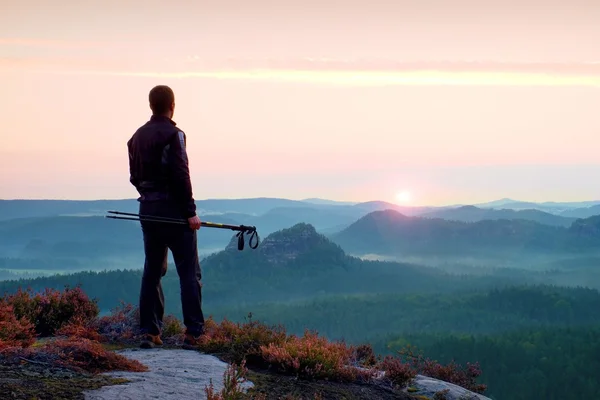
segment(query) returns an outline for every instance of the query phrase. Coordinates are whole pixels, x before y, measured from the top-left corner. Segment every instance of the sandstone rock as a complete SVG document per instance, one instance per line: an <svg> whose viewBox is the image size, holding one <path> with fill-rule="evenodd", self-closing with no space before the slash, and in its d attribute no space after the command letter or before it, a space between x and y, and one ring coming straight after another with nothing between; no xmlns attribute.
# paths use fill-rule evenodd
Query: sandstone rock
<svg viewBox="0 0 600 400"><path fill-rule="evenodd" d="M443 392L445 397L439 397L446 400L491 400L490 398L470 391L457 385L436 379L421 375L417 375L414 382L409 386L417 389L417 391L411 392L411 394L424 396L434 400L435 393Z"/></svg>
<svg viewBox="0 0 600 400"><path fill-rule="evenodd" d="M132 382L121 385L106 386L96 390L84 392L85 400L130 400L158 399L163 400L186 399L206 399L204 388L212 381L215 391L220 391L223 387L223 375L228 365L213 356L202 354L196 351L152 349L148 350L136 349L129 349L117 352L129 358L138 360L149 368L148 372L135 373L131 372L115 372L104 374L112 377L128 379ZM252 382L246 382L243 386L247 388L252 387Z"/></svg>

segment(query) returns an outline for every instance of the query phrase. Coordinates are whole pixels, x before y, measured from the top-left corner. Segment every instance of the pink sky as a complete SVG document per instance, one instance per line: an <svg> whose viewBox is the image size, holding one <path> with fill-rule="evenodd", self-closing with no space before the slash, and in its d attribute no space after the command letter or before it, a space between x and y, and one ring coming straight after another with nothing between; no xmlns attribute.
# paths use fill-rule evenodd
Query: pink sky
<svg viewBox="0 0 600 400"><path fill-rule="evenodd" d="M17 1L3 6L0 15L0 51L2 143L0 150L0 198L135 198L135 189L129 185L125 142L149 116L147 93L155 84L169 84L176 92L175 120L187 133L195 198L272 196L294 198L321 197L356 201L378 199L394 201L397 191L409 191L415 204L471 203L509 196L528 200L575 200L600 199L598 146L600 130L600 3L589 1L374 1L172 1L84 2L86 1Z"/></svg>

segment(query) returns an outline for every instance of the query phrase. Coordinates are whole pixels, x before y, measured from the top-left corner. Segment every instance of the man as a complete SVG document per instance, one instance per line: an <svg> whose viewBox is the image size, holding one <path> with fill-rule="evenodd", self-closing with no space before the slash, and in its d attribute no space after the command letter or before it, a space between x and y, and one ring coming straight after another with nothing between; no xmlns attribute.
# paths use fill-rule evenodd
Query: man
<svg viewBox="0 0 600 400"><path fill-rule="evenodd" d="M139 302L140 314L140 327L144 335L141 345L142 349L163 345L161 337L164 309L164 297L160 279L166 274L168 250L172 252L180 282L183 317L186 328L184 348L193 348L198 345L200 336L204 333L204 319L201 303L201 273L197 248L197 231L202 224L196 213L196 207L192 191L186 147L186 136L173 120L175 104L173 91L168 86L160 85L153 88L149 93L149 103L152 113L150 120L138 129L127 143L129 155L130 181L139 193L139 214L187 220L187 224L164 223L145 221L141 221L145 256L145 261Z"/></svg>

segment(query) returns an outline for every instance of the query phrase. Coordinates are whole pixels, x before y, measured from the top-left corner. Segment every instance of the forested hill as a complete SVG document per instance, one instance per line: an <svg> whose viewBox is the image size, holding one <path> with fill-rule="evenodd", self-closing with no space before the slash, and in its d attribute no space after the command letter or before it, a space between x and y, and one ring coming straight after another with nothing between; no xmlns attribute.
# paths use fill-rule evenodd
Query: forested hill
<svg viewBox="0 0 600 400"><path fill-rule="evenodd" d="M348 252L356 254L366 254L371 253L392 255L397 254L482 254L497 255L502 252L510 251L514 253L577 253L589 251L598 251L600 244L600 217L593 217L582 220L577 220L569 227L550 226L527 220L487 220L469 223L465 222L406 216L394 210L386 210L369 213L339 233L331 235L331 239Z"/></svg>
<svg viewBox="0 0 600 400"><path fill-rule="evenodd" d="M349 256L338 246L307 224L298 224L290 228L279 231L262 239L257 250L250 249L247 243L244 251L238 251L234 241L226 250L214 254L202 260L203 281L207 305L217 305L242 303L247 304L265 301L287 301L293 299L303 299L326 295L368 293L447 293L474 287L488 288L522 282L524 278L518 275L468 277L451 275L440 270L411 264L360 260ZM66 284L74 285L79 284L92 296L98 297L103 308L114 307L121 300L136 302L141 271L110 271L106 272L88 272L39 278L31 280L0 282L0 292L13 291L19 286L30 286L36 290L41 290L46 287L61 288ZM163 282L165 292L177 299L179 288L178 277L172 264ZM171 307L178 302L170 301Z"/></svg>

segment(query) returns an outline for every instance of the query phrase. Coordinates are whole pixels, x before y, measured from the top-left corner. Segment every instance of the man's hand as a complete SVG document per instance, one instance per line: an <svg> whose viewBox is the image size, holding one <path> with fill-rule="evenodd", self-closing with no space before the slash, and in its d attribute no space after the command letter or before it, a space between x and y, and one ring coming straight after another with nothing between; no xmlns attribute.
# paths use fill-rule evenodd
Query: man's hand
<svg viewBox="0 0 600 400"><path fill-rule="evenodd" d="M196 230L200 229L201 225L201 221L199 217L198 216L195 216L188 218L189 227L192 229Z"/></svg>

